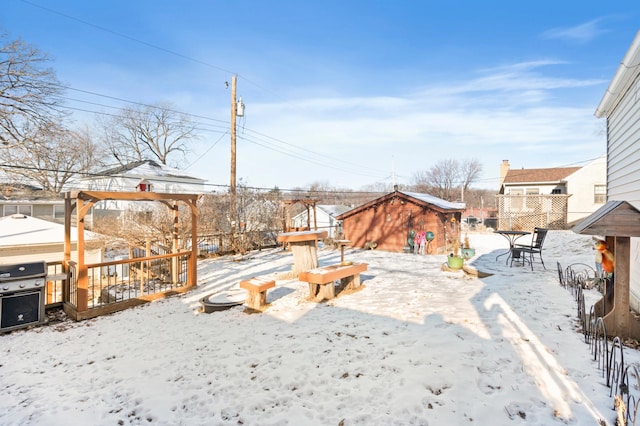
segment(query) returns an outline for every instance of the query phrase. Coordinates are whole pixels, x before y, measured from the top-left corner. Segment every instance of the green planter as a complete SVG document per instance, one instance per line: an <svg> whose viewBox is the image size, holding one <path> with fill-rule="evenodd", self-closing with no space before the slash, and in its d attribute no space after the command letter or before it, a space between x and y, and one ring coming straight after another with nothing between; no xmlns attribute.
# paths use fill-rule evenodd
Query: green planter
<svg viewBox="0 0 640 426"><path fill-rule="evenodd" d="M463 257L449 256L448 256L447 260L447 264L450 269L460 269L463 267L464 259Z"/></svg>
<svg viewBox="0 0 640 426"><path fill-rule="evenodd" d="M473 248L462 248L461 250L462 256L463 258L468 260L469 259L474 256L475 256L475 249Z"/></svg>

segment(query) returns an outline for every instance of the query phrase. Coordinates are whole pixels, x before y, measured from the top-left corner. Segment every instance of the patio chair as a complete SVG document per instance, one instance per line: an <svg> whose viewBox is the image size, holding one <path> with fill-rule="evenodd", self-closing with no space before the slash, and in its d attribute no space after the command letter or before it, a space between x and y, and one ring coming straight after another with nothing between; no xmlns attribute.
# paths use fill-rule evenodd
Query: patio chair
<svg viewBox="0 0 640 426"><path fill-rule="evenodd" d="M522 256L523 265L527 261L531 266L533 271L533 262L536 255L539 259L544 269L546 269L542 256L543 245L548 231L548 229L535 227L533 232L532 239L530 244L515 244L513 248L512 261L514 257L513 254L518 253L517 259Z"/></svg>

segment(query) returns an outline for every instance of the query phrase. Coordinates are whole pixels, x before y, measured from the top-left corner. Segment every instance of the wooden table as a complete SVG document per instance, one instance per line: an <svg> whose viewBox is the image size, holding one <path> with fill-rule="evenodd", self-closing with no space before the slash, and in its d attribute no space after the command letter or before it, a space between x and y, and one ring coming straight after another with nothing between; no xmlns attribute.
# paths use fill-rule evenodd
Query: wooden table
<svg viewBox="0 0 640 426"><path fill-rule="evenodd" d="M524 231L515 231L501 230L497 230L493 232L501 235L506 238L509 242L509 251L499 254L496 258L496 262L499 257L509 254L506 260L507 265L512 254L512 251L514 247L516 240L525 235L531 234L530 232Z"/></svg>
<svg viewBox="0 0 640 426"><path fill-rule="evenodd" d="M282 233L278 235L277 240L283 243L288 243L294 258L294 264L292 268L292 273L297 277L299 273L319 267L317 252L317 240L327 237L328 231L299 231L292 232Z"/></svg>

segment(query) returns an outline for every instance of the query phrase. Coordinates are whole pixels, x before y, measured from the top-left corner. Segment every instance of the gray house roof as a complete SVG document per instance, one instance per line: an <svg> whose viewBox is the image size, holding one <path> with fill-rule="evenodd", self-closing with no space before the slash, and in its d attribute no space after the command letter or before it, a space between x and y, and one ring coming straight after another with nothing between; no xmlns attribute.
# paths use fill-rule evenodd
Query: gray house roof
<svg viewBox="0 0 640 426"><path fill-rule="evenodd" d="M141 160L124 165L103 170L94 174L100 176L137 175L149 177L153 176L158 177L164 177L186 179L203 182L206 180L188 175L181 171L172 167L159 163L153 160ZM94 177L84 179L91 179L96 177Z"/></svg>

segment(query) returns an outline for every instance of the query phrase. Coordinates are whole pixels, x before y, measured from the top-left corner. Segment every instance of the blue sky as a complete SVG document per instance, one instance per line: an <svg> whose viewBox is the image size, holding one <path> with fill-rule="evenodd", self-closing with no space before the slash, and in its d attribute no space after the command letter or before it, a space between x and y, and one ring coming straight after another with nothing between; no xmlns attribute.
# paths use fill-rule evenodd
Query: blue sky
<svg viewBox="0 0 640 426"><path fill-rule="evenodd" d="M230 90L224 84L238 74L238 95L245 103L245 117L238 120L237 177L253 187L289 189L319 182L333 187L357 189L376 182L410 184L415 173L427 169L439 161L453 158L479 160L485 169L476 187L497 189L500 163L508 159L513 169L583 165L605 153L605 120L594 118L594 111L638 30L640 6L637 2L555 1L462 1L448 2L396 0L318 1L196 1L134 0L124 1L4 0L0 21L0 29L50 54L57 77L71 88L66 93L68 107L107 114L136 103L170 102L176 110L192 115L202 130L182 168L213 185L229 185L230 153ZM93 123L93 114L75 111L77 123Z"/></svg>

